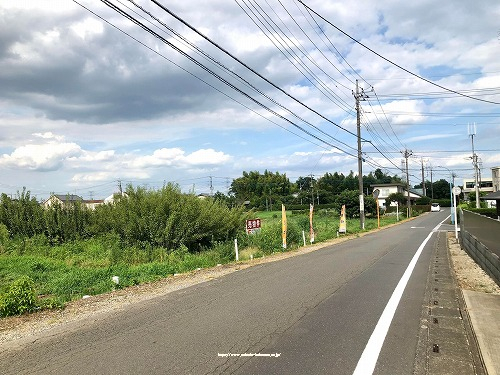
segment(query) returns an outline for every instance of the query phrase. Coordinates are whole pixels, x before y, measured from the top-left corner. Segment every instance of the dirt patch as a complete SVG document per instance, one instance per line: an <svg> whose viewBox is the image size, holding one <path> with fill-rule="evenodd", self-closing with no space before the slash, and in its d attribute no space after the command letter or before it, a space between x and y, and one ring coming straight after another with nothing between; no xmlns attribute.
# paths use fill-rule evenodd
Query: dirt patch
<svg viewBox="0 0 500 375"><path fill-rule="evenodd" d="M490 276L485 273L479 265L463 250L461 248L457 240L456 240L453 232L448 232L448 245L454 269L459 286L463 289L492 294L500 295L500 288Z"/></svg>

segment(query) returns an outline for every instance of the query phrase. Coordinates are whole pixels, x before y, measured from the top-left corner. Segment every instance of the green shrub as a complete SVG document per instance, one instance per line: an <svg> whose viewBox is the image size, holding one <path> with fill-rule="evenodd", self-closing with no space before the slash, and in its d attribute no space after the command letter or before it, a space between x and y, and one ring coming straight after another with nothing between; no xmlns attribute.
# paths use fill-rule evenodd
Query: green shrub
<svg viewBox="0 0 500 375"><path fill-rule="evenodd" d="M9 239L9 235L10 235L7 227L2 223L0 223L0 253L3 253L5 250L7 243Z"/></svg>
<svg viewBox="0 0 500 375"><path fill-rule="evenodd" d="M0 297L0 316L4 316L19 315L28 312L34 311L37 307L37 297L35 292L33 280L27 276L23 276L12 283L5 294Z"/></svg>

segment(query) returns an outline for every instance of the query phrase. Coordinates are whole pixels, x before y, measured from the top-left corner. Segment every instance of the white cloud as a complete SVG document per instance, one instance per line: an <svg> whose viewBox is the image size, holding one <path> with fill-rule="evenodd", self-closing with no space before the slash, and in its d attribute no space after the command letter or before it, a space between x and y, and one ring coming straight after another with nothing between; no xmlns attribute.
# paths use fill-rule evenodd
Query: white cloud
<svg viewBox="0 0 500 375"><path fill-rule="evenodd" d="M214 166L228 162L231 158L230 156L225 154L222 152L211 149L201 149L190 154L186 156L186 162L191 166Z"/></svg>
<svg viewBox="0 0 500 375"><path fill-rule="evenodd" d="M71 29L82 39L87 39L93 37L91 36L102 34L104 29L102 23L94 18L87 18L82 21L76 23L71 26Z"/></svg>
<svg viewBox="0 0 500 375"><path fill-rule="evenodd" d="M65 160L67 159L81 154L82 150L76 143L49 143L45 144L34 144L22 146L17 148L10 154L3 154L0 160L0 166L11 168L16 168L45 171L52 171L61 168Z"/></svg>
<svg viewBox="0 0 500 375"><path fill-rule="evenodd" d="M152 155L141 156L131 160L127 163L130 167L135 168L173 167L177 168L198 167L207 167L219 165L227 162L231 160L231 157L222 152L211 149L200 149L190 154L186 154L185 151L179 148L173 148L171 149L163 148L154 151Z"/></svg>
<svg viewBox="0 0 500 375"><path fill-rule="evenodd" d="M33 136L38 137L44 139L53 139L57 141L61 141L64 140L65 137L60 135L56 135L51 132L45 132L43 133L33 133Z"/></svg>
<svg viewBox="0 0 500 375"><path fill-rule="evenodd" d="M275 170L304 174L356 170L356 160L341 154L319 151L316 144L298 138L277 127L282 126L307 138L305 134L230 89L98 2L86 1L86 5L192 73L220 89L228 96L221 94L109 26L74 3L66 0L42 1L2 1L0 32L0 172L5 179L4 184L22 186L76 186L121 178L138 179L181 179L185 177L206 176L208 170L233 177L245 170ZM469 120L462 114L497 113L497 107L452 95L439 99L403 100L394 94L420 94L442 91L409 75L356 44L317 17L319 29L308 24L295 2L286 0L282 2L317 44L312 45L278 2L270 0L269 15L279 22L275 10L305 48L297 54L311 67L332 91L322 93L291 64L234 2L212 0L208 2L172 2L169 7L257 71L336 123L355 132L356 122L352 92L357 78L367 92L373 84L385 110L383 114L375 96L363 103L363 124L377 131L381 139L376 139L363 128L362 136L379 143L400 146L393 133L410 143L416 155L420 150L449 149L445 143L453 137L454 147L464 150L470 147L465 130L461 140L458 127L450 131L449 125L465 126ZM445 0L438 3L428 0L396 6L394 0L348 2L309 0L309 5L355 38L402 66L455 90L493 89L478 92L478 97L499 101L500 69L498 31L500 4ZM333 137L355 147L356 137L333 126L259 79L190 31L172 22L173 27L270 96ZM500 141L496 118L483 117L477 134L477 149L497 149ZM307 129L311 128L241 83L230 79L253 96ZM440 153L427 158L443 157L439 162L445 166L447 160L459 166L470 166L470 160L461 160L450 153ZM169 24L171 19L148 1L138 1ZM499 163L495 152L481 155L486 168ZM325 71L342 84L337 84L311 64L307 57L314 58ZM393 167L384 156L368 153L382 166ZM277 123L273 124L228 98L229 96ZM342 56L323 43L327 35ZM449 113L450 118L425 116L426 113ZM342 58L346 58L356 73L352 73ZM336 66L346 73L345 77L336 71ZM386 115L394 128L387 128ZM315 31L323 32L321 41Z"/></svg>
<svg viewBox="0 0 500 375"><path fill-rule="evenodd" d="M404 140L407 143L411 143L425 141L436 139L439 139L448 138L460 136L462 134L451 133L453 134L430 134L408 138Z"/></svg>

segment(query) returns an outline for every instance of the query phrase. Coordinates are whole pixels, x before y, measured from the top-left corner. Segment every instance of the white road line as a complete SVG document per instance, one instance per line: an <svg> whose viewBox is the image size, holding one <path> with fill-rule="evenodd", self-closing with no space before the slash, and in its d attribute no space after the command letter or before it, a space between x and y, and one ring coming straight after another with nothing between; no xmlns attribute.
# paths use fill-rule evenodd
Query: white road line
<svg viewBox="0 0 500 375"><path fill-rule="evenodd" d="M437 225L436 226L433 230L433 232L438 231L439 228L443 223L445 221L452 216L450 215L448 215L444 220Z"/></svg>
<svg viewBox="0 0 500 375"><path fill-rule="evenodd" d="M433 229L419 247L414 255L388 302L361 356L352 375L366 375L373 374L381 349L394 316L396 310L400 301L405 288L420 256L425 246L433 234L441 224L449 218L449 215Z"/></svg>

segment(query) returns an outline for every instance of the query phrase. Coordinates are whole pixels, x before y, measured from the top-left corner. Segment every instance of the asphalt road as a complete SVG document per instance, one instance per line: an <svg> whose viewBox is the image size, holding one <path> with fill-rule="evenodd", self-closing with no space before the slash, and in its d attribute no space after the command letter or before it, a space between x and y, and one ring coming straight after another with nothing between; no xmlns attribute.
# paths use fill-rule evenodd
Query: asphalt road
<svg viewBox="0 0 500 375"><path fill-rule="evenodd" d="M421 216L406 223L307 254L249 268L142 303L127 310L84 322L60 332L49 332L42 338L24 344L17 350L0 350L0 374L208 374L227 373L250 374L353 374L372 334L395 289L423 241L448 214L448 210ZM385 341L380 333L373 335L383 342L380 352L367 349L368 358L374 361L374 374L412 374L419 340L420 319L432 250L437 237L435 232L421 251L393 315ZM372 373L357 369L364 375Z"/></svg>

